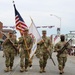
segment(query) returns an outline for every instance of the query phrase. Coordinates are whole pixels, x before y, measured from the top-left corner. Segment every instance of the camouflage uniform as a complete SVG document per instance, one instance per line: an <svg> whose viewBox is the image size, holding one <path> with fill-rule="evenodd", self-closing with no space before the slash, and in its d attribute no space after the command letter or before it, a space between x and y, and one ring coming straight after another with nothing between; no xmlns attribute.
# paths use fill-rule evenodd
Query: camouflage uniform
<svg viewBox="0 0 75 75"><path fill-rule="evenodd" d="M8 72L9 70L9 66L11 71L13 66L14 61L14 57L16 52L14 47L12 47L16 45L16 41L12 38L14 37L9 37L8 39L7 37L3 43L3 49L6 60L5 61L6 68L5 71ZM9 42L10 40L12 43L12 44ZM8 33L11 34L13 33Z"/></svg>
<svg viewBox="0 0 75 75"><path fill-rule="evenodd" d="M58 53L64 45L65 45L66 41L62 41L58 42L55 46L55 52L57 52L57 56L58 66L59 71L60 69L60 74L64 73L63 72L63 70L65 66L65 64L67 60L67 50L65 50L71 47L69 46L65 49L63 53L58 56ZM65 35L60 35L63 36Z"/></svg>
<svg viewBox="0 0 75 75"><path fill-rule="evenodd" d="M48 51L52 50L51 45L50 38L49 38L45 36L46 37L42 36L42 38L44 41L43 43L42 39L37 45L36 55L40 60L39 59L40 69L40 73L45 72L45 68L47 63L48 55L49 57ZM41 31L44 33L46 33L46 31Z"/></svg>
<svg viewBox="0 0 75 75"><path fill-rule="evenodd" d="M14 45L15 46L17 50L16 49L15 55L19 54L18 47L18 42L16 38L16 35L13 35L13 39Z"/></svg>
<svg viewBox="0 0 75 75"><path fill-rule="evenodd" d="M29 60L31 49L33 45L33 43L32 39L30 35L26 35L28 36L22 36L19 38L19 42L18 42L20 45L21 51L20 52L20 56L21 60L20 58L20 64L21 70L19 71L23 72L24 71L24 67L25 65L25 70L27 70L27 68L29 65ZM25 62L24 60L25 58ZM25 44L25 42L26 42L26 43ZM27 47L26 48L26 46L27 46ZM28 49L27 50L27 48L28 48Z"/></svg>

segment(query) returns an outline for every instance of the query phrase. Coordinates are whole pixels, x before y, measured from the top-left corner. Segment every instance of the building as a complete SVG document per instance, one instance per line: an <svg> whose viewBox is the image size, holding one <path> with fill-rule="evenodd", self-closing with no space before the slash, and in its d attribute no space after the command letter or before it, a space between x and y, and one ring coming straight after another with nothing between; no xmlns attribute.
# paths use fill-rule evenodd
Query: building
<svg viewBox="0 0 75 75"><path fill-rule="evenodd" d="M15 36L16 32L17 31L10 29L3 29L3 24L4 23L0 22L0 48L1 50L1 46L3 42L8 36L8 32L10 31L14 33Z"/></svg>
<svg viewBox="0 0 75 75"><path fill-rule="evenodd" d="M72 39L72 46L75 46L75 33L70 33L72 32L69 33L65 35L66 37L66 41L69 41L67 40Z"/></svg>

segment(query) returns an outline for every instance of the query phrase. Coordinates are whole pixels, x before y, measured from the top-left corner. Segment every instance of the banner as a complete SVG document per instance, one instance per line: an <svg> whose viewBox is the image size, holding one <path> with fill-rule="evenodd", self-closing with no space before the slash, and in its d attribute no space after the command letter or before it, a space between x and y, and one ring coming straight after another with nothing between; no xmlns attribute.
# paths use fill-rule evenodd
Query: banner
<svg viewBox="0 0 75 75"><path fill-rule="evenodd" d="M33 35L32 36L34 44L33 42L33 48L31 50L30 58L33 56L36 50L37 46L37 42L38 42L42 39L34 23L31 17L30 18L32 22L29 28L29 34Z"/></svg>

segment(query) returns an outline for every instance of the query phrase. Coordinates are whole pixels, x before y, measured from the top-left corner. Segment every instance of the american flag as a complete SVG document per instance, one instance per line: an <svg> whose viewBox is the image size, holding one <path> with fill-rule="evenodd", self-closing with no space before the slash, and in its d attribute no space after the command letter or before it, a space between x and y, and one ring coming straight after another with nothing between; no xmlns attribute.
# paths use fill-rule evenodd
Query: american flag
<svg viewBox="0 0 75 75"><path fill-rule="evenodd" d="M54 38L54 44L58 43L60 40L60 36L56 35Z"/></svg>
<svg viewBox="0 0 75 75"><path fill-rule="evenodd" d="M55 42L58 37L57 34L54 38L54 40Z"/></svg>
<svg viewBox="0 0 75 75"><path fill-rule="evenodd" d="M16 29L20 31L21 32L25 31L23 30L26 29L28 28L23 19L17 10L15 6L15 3L14 5L15 15L15 19Z"/></svg>

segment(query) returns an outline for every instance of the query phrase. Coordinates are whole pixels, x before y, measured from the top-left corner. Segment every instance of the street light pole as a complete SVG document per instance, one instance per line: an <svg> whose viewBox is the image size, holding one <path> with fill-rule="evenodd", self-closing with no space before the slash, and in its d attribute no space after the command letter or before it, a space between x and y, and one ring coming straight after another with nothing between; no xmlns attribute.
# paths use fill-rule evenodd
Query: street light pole
<svg viewBox="0 0 75 75"><path fill-rule="evenodd" d="M54 16L60 20L60 34L61 32L61 17L58 16L53 14L50 14L50 16Z"/></svg>

